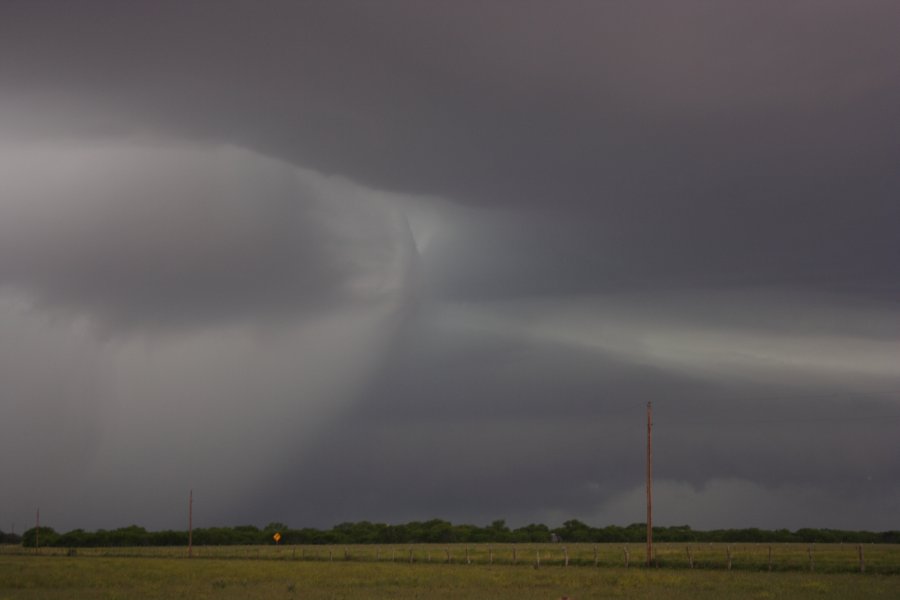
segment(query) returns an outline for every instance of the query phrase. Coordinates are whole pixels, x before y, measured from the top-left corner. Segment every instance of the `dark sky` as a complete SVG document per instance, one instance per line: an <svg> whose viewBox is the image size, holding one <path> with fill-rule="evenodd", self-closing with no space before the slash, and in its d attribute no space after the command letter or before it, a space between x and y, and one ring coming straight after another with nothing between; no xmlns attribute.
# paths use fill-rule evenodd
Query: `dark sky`
<svg viewBox="0 0 900 600"><path fill-rule="evenodd" d="M645 405L654 402L656 523L697 527L815 527L897 529L900 520L900 4L890 1L730 2L54 2L9 0L0 5L0 476L0 529L26 529L39 505L43 521L56 528L184 527L187 491L194 488L196 525L285 522L293 526L329 526L348 519L398 522L436 517L462 522L626 524L643 520Z"/></svg>

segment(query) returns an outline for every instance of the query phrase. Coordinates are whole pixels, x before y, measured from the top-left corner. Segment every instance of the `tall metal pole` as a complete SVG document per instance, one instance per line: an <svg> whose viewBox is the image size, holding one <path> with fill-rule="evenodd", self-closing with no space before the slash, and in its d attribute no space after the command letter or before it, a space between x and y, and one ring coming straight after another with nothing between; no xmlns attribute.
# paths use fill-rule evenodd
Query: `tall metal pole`
<svg viewBox="0 0 900 600"><path fill-rule="evenodd" d="M35 545L36 551L39 547L39 540L40 518L39 506L36 510L36 516L35 539Z"/></svg>
<svg viewBox="0 0 900 600"><path fill-rule="evenodd" d="M647 503L647 554L646 561L648 567L651 566L652 556L652 402L647 402L647 481L646 485Z"/></svg>
<svg viewBox="0 0 900 600"><path fill-rule="evenodd" d="M193 504L192 495L193 493L191 488L189 496L189 534L188 557L191 558L192 556L192 502Z"/></svg>

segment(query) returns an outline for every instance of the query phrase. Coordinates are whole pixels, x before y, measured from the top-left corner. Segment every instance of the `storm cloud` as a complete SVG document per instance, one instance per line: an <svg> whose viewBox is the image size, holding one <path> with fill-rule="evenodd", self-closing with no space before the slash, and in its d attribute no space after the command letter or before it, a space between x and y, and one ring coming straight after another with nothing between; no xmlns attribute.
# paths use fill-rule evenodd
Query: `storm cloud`
<svg viewBox="0 0 900 600"><path fill-rule="evenodd" d="M900 69L895 2L795 2L786 3L372 3L5 3L0 12L0 477L0 522L26 523L35 508L57 529L121 526L182 527L186 490L194 488L200 524L283 521L297 527L360 519L398 521L435 517L464 521L559 522L574 517L601 524L642 521L644 405L655 402L658 522L699 527L796 527L897 528L900 367L900 235Z"/></svg>

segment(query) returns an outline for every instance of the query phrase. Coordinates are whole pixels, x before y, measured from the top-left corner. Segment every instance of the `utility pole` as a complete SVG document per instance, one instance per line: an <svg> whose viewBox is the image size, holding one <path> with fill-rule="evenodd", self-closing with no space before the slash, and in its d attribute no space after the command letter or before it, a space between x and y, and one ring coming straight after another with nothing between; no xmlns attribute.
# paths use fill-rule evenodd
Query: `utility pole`
<svg viewBox="0 0 900 600"><path fill-rule="evenodd" d="M36 552L39 547L39 540L40 518L39 506L36 510L36 515L35 538L35 546Z"/></svg>
<svg viewBox="0 0 900 600"><path fill-rule="evenodd" d="M646 485L647 503L647 549L646 564L650 568L652 559L652 402L647 402L647 481Z"/></svg>
<svg viewBox="0 0 900 600"><path fill-rule="evenodd" d="M191 558L192 556L192 502L193 504L192 495L192 488L189 495L189 534L188 557Z"/></svg>

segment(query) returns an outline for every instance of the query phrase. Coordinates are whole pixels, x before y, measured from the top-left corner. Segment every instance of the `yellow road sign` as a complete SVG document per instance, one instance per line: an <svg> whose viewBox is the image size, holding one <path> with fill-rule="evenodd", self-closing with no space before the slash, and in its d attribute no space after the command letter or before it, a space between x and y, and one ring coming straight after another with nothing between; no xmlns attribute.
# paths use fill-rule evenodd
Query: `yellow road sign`
<svg viewBox="0 0 900 600"><path fill-rule="evenodd" d="M273 536L274 541L277 543L279 542L282 537L280 533L278 532L276 532Z"/></svg>

